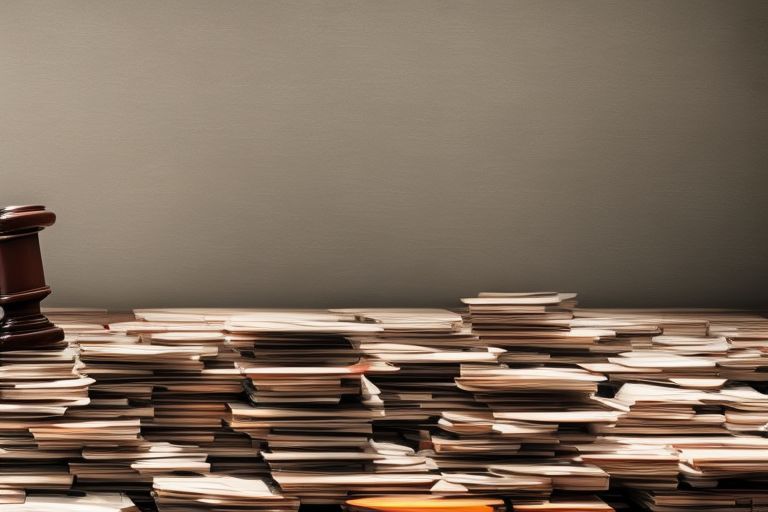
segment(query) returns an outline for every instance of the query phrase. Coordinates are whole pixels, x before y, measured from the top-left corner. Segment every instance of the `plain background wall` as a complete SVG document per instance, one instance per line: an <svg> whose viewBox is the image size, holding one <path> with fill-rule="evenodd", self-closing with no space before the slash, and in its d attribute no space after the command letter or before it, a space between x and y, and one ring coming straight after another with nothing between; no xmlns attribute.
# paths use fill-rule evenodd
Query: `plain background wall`
<svg viewBox="0 0 768 512"><path fill-rule="evenodd" d="M586 305L766 305L768 291L768 3L759 0L291 1L7 1L0 2L0 204L43 203L60 215L58 224L41 235L48 281L55 290L47 305L136 306L227 306L458 305L457 298L485 290L574 290Z"/></svg>

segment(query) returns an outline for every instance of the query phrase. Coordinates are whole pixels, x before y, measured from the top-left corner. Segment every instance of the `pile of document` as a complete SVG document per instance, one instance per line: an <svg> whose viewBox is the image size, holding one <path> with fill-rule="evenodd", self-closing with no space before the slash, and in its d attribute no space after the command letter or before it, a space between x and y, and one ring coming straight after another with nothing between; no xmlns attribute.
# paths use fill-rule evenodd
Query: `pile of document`
<svg viewBox="0 0 768 512"><path fill-rule="evenodd" d="M85 495L59 494L43 493L39 495L27 497L18 502L9 503L0 500L0 509L4 512L140 512L139 508L125 494L98 492Z"/></svg>
<svg viewBox="0 0 768 512"><path fill-rule="evenodd" d="M94 381L78 371L75 351L62 342L28 351L21 350L0 352L0 472L0 503L25 503L26 490L69 490L73 483L73 478L68 469L67 462L80 456L82 446L93 434L86 428L80 428L65 417L70 410L87 407L90 401L88 388Z"/></svg>
<svg viewBox="0 0 768 512"><path fill-rule="evenodd" d="M740 503L749 501L753 488L762 486L767 476L764 464L767 396L764 392L768 365L768 322L763 316L748 312L713 310L575 310L572 325L576 328L596 328L613 330L618 338L630 343L633 349L600 361L583 362L579 365L592 372L604 374L609 380L604 401L623 413L615 423L595 426L598 437L594 444L579 446L584 458L610 472L613 486L645 490L637 499L644 506L654 509L682 507L701 507L704 499L714 504L718 495L726 500L743 492ZM679 494L679 506L672 496L676 489L714 489L723 488L723 492ZM691 504L686 504L682 498L691 497ZM667 496L657 502L656 496Z"/></svg>
<svg viewBox="0 0 768 512"><path fill-rule="evenodd" d="M576 294L542 293L484 293L477 297L461 299L468 307L472 329L487 350L499 352L498 365L463 364L456 380L458 388L472 393L476 402L488 410L476 418L447 418L453 431L452 444L458 447L471 443L486 444L486 460L474 459L465 469L483 469L491 474L511 478L540 480L538 486L526 485L528 493L538 487L542 492L538 499L546 498L552 493L592 493L609 489L609 476L604 470L579 458L576 445L594 441L593 425L616 422L620 413L595 398L599 384L607 380L604 375L578 367L577 360L594 358L592 348L600 347L601 337L613 334L605 331L571 331L569 326ZM485 425L485 432L471 430L478 425ZM608 345L613 340L605 340L601 345Z"/></svg>
<svg viewBox="0 0 768 512"><path fill-rule="evenodd" d="M248 403L234 402L229 404L231 415L228 424L236 431L246 432L259 446L276 482L285 493L300 496L303 503L315 504L342 503L351 492L408 492L415 488L426 491L435 478L427 473L424 457L415 457L409 448L374 442L373 419L384 414L379 391L368 378L371 373L396 371L396 367L364 359L359 349L350 342L349 336L376 334L382 328L372 323L357 322L346 312L255 312L231 317L226 330L240 341L248 340L250 346L241 348L241 363Z"/></svg>
<svg viewBox="0 0 768 512"><path fill-rule="evenodd" d="M349 510L391 510L426 500L435 511L460 507L463 499L520 512L625 510L634 507L658 512L755 510L768 504L768 413L768 319L752 312L716 310L621 310L577 308L575 293L484 293L462 300L466 309L358 308L323 310L206 309L141 309L120 316L96 309L58 309L47 314L66 330L67 342L36 351L0 352L0 465L0 511L41 510L39 503L57 502L50 510L201 512L261 510L290 511L303 505L348 506Z"/></svg>
<svg viewBox="0 0 768 512"><path fill-rule="evenodd" d="M262 478L245 478L216 474L210 474L202 476L156 477L153 483L153 492L159 512L215 512L250 511L288 512L297 510L299 503L296 498L288 498L275 491Z"/></svg>
<svg viewBox="0 0 768 512"><path fill-rule="evenodd" d="M446 310L390 309L349 309L334 311L354 314L357 321L381 327L381 332L352 338L368 360L383 362L396 366L397 371L374 373L370 379L381 391L385 415L373 418L375 440L415 450L423 469L439 476L430 491L438 495L487 495L530 498L547 496L551 490L549 479L531 475L502 474L489 472L486 467L500 455L518 453L519 446L493 435L480 437L471 432L469 436L454 435L462 423L475 424L490 412L487 406L478 402L472 393L462 388L458 382L467 366L490 369L496 367L500 350L490 349L464 324L460 314Z"/></svg>

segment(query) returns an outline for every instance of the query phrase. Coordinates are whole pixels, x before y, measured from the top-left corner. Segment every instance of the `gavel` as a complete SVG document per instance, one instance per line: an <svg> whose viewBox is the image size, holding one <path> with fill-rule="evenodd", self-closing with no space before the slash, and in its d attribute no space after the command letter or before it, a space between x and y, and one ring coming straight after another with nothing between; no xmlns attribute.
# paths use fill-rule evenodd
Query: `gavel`
<svg viewBox="0 0 768 512"><path fill-rule="evenodd" d="M45 282L38 233L46 227L53 225L56 219L55 214L38 205L0 207L0 307L2 307L2 317L0 321L0 351L25 349L55 345L64 339L63 331L50 322L41 312L40 302L52 292Z"/></svg>

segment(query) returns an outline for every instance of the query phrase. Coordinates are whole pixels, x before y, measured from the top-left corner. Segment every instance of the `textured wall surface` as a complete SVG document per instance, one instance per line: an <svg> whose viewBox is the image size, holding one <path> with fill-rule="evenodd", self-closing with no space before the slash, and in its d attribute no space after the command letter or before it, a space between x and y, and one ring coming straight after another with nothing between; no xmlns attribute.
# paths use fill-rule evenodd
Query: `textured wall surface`
<svg viewBox="0 0 768 512"><path fill-rule="evenodd" d="M576 289L587 305L756 305L768 302L768 3L760 1L664 0L638 1L551 0L447 1L8 1L0 4L0 204L44 203L59 215L59 223L42 235L48 281L56 291L46 305L101 305L115 308L167 305L451 305L481 290Z"/></svg>

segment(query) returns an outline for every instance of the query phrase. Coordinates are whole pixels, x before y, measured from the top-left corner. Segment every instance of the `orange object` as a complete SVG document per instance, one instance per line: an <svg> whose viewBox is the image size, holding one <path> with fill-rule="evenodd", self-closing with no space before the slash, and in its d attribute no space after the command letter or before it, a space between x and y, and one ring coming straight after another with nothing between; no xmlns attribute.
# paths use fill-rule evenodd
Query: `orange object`
<svg viewBox="0 0 768 512"><path fill-rule="evenodd" d="M386 512L491 512L504 507L504 501L495 499L467 498L445 498L429 496L398 496L392 497L365 498L349 500L345 503L351 510L357 511Z"/></svg>

